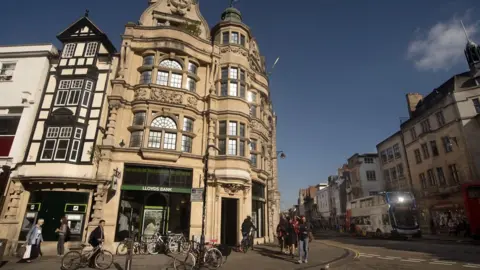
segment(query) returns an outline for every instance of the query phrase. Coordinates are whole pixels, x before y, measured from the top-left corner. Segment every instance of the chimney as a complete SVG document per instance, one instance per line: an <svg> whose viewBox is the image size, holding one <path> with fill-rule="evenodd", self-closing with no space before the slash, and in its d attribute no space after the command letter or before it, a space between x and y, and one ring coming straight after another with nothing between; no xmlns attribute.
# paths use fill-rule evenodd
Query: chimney
<svg viewBox="0 0 480 270"><path fill-rule="evenodd" d="M409 93L406 95L408 110L410 118L411 117L413 112L416 110L416 107L419 102L423 99L423 96L421 94L417 93Z"/></svg>

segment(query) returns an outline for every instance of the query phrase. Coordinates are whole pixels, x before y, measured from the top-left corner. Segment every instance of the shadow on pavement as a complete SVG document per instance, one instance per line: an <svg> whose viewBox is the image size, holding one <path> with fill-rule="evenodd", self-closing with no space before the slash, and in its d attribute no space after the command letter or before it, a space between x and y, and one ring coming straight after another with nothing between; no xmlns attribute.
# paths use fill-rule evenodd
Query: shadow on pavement
<svg viewBox="0 0 480 270"><path fill-rule="evenodd" d="M262 256L265 256L270 258L277 259L289 262L295 263L296 261L289 255L284 254L279 251L275 251L264 247L260 247L256 246L254 249L254 251L255 251Z"/></svg>

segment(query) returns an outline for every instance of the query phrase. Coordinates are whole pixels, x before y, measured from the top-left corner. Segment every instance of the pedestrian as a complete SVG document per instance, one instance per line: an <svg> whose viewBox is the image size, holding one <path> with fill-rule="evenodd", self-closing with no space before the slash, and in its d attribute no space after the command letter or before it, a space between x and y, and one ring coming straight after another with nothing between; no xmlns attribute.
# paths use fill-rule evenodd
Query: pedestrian
<svg viewBox="0 0 480 270"><path fill-rule="evenodd" d="M26 237L26 250L23 257L24 260L29 263L40 255L40 245L42 241L43 243L42 231L42 227L44 223L44 219L38 219L37 224L31 228Z"/></svg>
<svg viewBox="0 0 480 270"><path fill-rule="evenodd" d="M285 247L286 229L287 226L286 221L282 216L279 223L277 226L277 239L278 239L281 250L281 253L287 252L283 250L286 248Z"/></svg>
<svg viewBox="0 0 480 270"><path fill-rule="evenodd" d="M91 258L89 262L89 267L94 268L96 268L95 262L95 258L100 251L99 249L97 250L96 251L97 247L101 245L104 241L104 232L105 220L100 220L99 225L99 226L92 231L89 237L89 239L88 243L92 246L95 251Z"/></svg>
<svg viewBox="0 0 480 270"><path fill-rule="evenodd" d="M295 226L295 218L293 219L288 221L287 228L287 245L290 256L293 258L295 253L295 247L298 240L298 237Z"/></svg>
<svg viewBox="0 0 480 270"><path fill-rule="evenodd" d="M298 237L298 242L299 258L298 262L299 264L304 263L308 263L308 256L310 237L311 229L309 224L304 216L303 215L299 222L298 228L299 232Z"/></svg>
<svg viewBox="0 0 480 270"><path fill-rule="evenodd" d="M63 256L64 254L64 243L70 239L66 239L67 237L68 231L69 231L67 218L65 216L60 219L60 227L56 229L56 231L54 232L58 233L57 252L57 256Z"/></svg>

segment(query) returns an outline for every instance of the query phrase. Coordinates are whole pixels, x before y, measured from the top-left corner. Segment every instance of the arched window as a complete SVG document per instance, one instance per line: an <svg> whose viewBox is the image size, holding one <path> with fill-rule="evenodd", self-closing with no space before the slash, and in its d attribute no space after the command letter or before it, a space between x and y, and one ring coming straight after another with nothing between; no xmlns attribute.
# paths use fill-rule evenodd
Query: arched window
<svg viewBox="0 0 480 270"><path fill-rule="evenodd" d="M177 129L177 126L174 120L168 117L164 117L162 116L154 119L151 124L151 127L161 128L172 129Z"/></svg>
<svg viewBox="0 0 480 270"><path fill-rule="evenodd" d="M176 146L177 132L176 133L177 126L176 122L172 118L161 116L154 119L151 124L148 141L148 147L153 148L159 148L175 150ZM163 139L163 144L161 143ZM160 146L163 145L163 147Z"/></svg>
<svg viewBox="0 0 480 270"><path fill-rule="evenodd" d="M168 60L163 60L159 65L159 70L157 74L157 84L167 86L178 88L182 88L182 67L180 63L174 60L166 59Z"/></svg>

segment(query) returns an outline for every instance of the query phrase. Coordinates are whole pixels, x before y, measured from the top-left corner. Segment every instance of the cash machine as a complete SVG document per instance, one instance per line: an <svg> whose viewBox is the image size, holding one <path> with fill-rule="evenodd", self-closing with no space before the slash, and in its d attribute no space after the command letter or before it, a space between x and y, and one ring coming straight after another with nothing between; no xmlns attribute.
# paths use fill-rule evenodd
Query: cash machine
<svg viewBox="0 0 480 270"><path fill-rule="evenodd" d="M71 235L71 241L82 241L82 235L85 219L86 214L87 206L86 204L73 204L67 203L65 206L65 216L67 220Z"/></svg>
<svg viewBox="0 0 480 270"><path fill-rule="evenodd" d="M22 225L20 235L20 240L25 240L26 236L30 230L36 223L38 218L38 214L41 208L41 203L29 203L28 202L26 211Z"/></svg>

